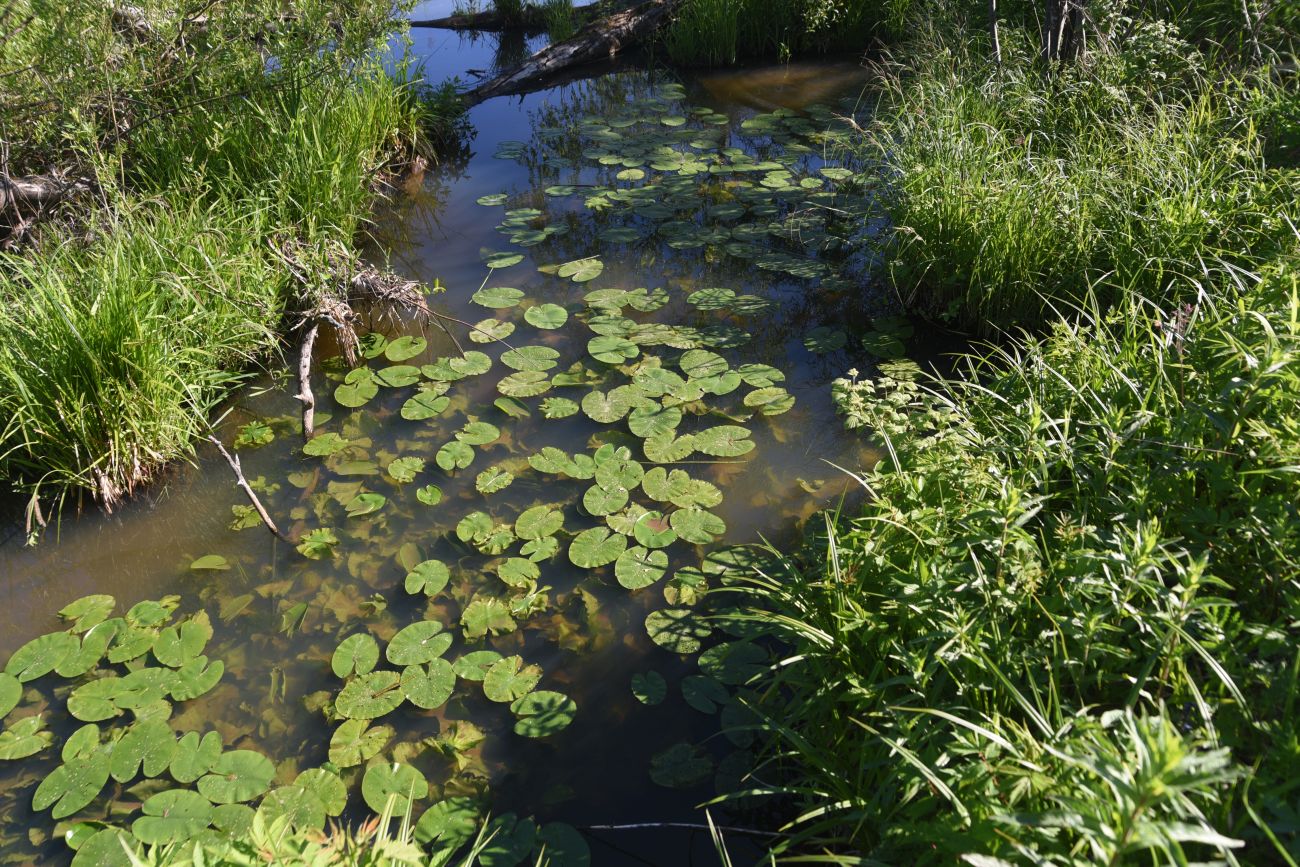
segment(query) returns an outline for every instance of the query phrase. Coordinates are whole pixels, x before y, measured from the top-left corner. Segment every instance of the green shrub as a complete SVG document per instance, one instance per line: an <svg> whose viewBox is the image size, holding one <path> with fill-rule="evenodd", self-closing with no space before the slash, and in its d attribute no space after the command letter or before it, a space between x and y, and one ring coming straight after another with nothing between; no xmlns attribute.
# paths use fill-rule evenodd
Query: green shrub
<svg viewBox="0 0 1300 867"><path fill-rule="evenodd" d="M800 800L793 847L816 844L877 863L1064 864L1166 864L1218 858L1263 863L1300 855L1300 837L1292 820L1300 735L1295 713L1300 660L1289 634L1300 617L1300 421L1300 255L1293 253L1261 279L1216 285L1188 305L1169 307L1132 298L1110 313L1057 322L1045 336L973 357L964 376L940 381L905 361L883 366L875 378L838 381L835 395L850 424L876 431L887 457L862 481L871 498L859 515L833 519L804 556L785 556L738 588L791 649L765 681L763 709L777 734L754 778Z"/></svg>

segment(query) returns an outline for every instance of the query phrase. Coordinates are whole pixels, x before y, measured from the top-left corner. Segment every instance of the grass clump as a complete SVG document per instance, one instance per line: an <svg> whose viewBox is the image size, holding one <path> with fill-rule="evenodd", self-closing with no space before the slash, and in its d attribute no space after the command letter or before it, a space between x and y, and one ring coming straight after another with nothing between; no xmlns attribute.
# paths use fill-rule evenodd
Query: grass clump
<svg viewBox="0 0 1300 867"><path fill-rule="evenodd" d="M1300 448L1300 257L1295 252L1260 278L1171 309L1133 297L1112 311L1066 320L1020 346L971 356L966 376L942 381L903 361L836 384L836 398L851 424L876 431L889 455L863 481L872 498L860 515L832 519L805 556L781 556L742 590L792 651L768 678L765 710L777 735L756 778L784 780L776 791L800 796L796 844L818 843L875 863L1070 864L1271 863L1300 855L1293 815L1300 734L1293 707L1300 696L1300 659L1289 636L1300 613L1300 511L1295 494Z"/></svg>
<svg viewBox="0 0 1300 867"><path fill-rule="evenodd" d="M109 507L167 462L188 454L215 404L268 352L297 297L277 252L290 242L312 246L352 244L364 227L386 172L417 157L431 158L433 141L457 135L454 105L404 72L385 74L374 54L394 24L387 4L216 4L201 17L169 0L131 7L132 20L123 22L102 5L78 4L71 10L39 0L19 0L22 26L4 46L0 127L9 149L11 175L53 173L82 178L96 194L9 225L11 252L0 254L0 413L0 475L29 494L88 490Z"/></svg>
<svg viewBox="0 0 1300 867"><path fill-rule="evenodd" d="M1297 218L1296 181L1271 172L1256 106L1269 101L1270 85L1210 84L1194 69L1179 70L1187 77L1173 92L1139 83L1126 58L1067 69L1046 81L1026 58L1009 60L996 74L980 74L981 64L966 51L928 53L914 73L894 78L883 109L866 138L868 155L887 173L884 207L896 230L884 254L891 277L907 304L947 318L964 327L988 331L1040 320L1051 308L1075 306L1093 292L1107 305L1129 292L1158 300L1199 281L1208 261L1247 267L1270 254L1287 230L1285 218Z"/></svg>

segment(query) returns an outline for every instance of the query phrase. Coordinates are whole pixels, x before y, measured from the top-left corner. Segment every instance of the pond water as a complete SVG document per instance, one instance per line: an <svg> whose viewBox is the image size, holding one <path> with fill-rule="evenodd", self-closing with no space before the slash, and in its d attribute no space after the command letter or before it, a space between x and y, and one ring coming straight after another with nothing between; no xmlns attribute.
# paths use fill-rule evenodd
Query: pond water
<svg viewBox="0 0 1300 867"><path fill-rule="evenodd" d="M744 624L701 626L692 612L703 589L726 581L729 545L794 538L805 519L855 490L843 472L873 463L860 437L845 434L830 402L829 380L869 361L844 336L877 311L846 239L862 231L861 213L842 210L857 176L827 161L820 133L853 109L864 80L855 62L802 64L688 75L623 62L601 75L521 98L497 98L473 109L468 151L427 175L381 213L373 258L445 292L430 297L439 319L427 325L375 313L362 367L350 374L330 345L320 347L316 454L304 454L289 369L261 378L232 401L221 429L228 444L238 436L244 470L294 545L274 539L250 516L223 459L207 452L111 517L89 512L63 521L58 534L29 549L15 526L0 547L0 660L39 635L69 628L55 613L80 596L111 593L123 609L172 595L177 620L205 611L214 633L203 654L225 664L219 685L162 713L176 732L218 732L227 750L256 750L275 760L277 784L328 761L342 721L324 709L392 728L378 760L406 762L431 784L425 804L472 796L477 811L589 826L703 821L701 806L744 770L745 735L719 736L719 707L738 712L736 666L697 660L698 646L745 636ZM69 687L49 676L23 683L24 699L7 724L43 711L55 746L28 759L0 764L0 861L67 860L59 826L31 805L33 788L59 765L58 746L83 724L62 711ZM586 831L593 864L714 863L707 833L662 829ZM411 44L430 81L506 63L536 44L416 30ZM128 825L148 797L175 784L128 780L109 783L78 818ZM349 635L373 636L382 660L350 665L335 650ZM345 820L363 817L362 768L339 763L352 795ZM372 677L359 704L340 689ZM445 14L450 4L429 3L415 17ZM154 630L144 611L123 628ZM750 856L742 839L731 839L738 864ZM369 668L394 670L387 686ZM101 723L126 727L131 713Z"/></svg>

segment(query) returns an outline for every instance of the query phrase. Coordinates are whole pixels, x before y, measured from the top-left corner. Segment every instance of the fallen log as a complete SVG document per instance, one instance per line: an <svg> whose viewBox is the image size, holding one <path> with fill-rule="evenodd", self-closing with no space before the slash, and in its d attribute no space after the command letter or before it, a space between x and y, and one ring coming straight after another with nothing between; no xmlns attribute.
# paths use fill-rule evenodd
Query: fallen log
<svg viewBox="0 0 1300 867"><path fill-rule="evenodd" d="M0 212L14 208L37 209L48 207L92 189L92 183L86 178L72 178L56 174L35 175L17 178L12 178L0 172Z"/></svg>
<svg viewBox="0 0 1300 867"><path fill-rule="evenodd" d="M310 440L314 433L315 398L311 386L311 371L314 346L319 330L319 324L313 321L308 328L301 346L298 371L299 379L299 393L297 397L302 403L302 431L304 440Z"/></svg>
<svg viewBox="0 0 1300 867"><path fill-rule="evenodd" d="M539 32L547 28L547 12L543 7L525 6L519 16L506 16L494 10L475 13L458 14L435 19L408 21L409 27L468 31L497 32L510 31ZM581 26L597 18L600 13L601 3L593 3L574 8L571 13L574 26Z"/></svg>
<svg viewBox="0 0 1300 867"><path fill-rule="evenodd" d="M522 93L536 88L537 84L576 66L612 57L647 40L669 21L672 14L685 0L648 0L639 5L587 24L571 38L544 48L518 66L466 92L463 98L468 108L492 97Z"/></svg>

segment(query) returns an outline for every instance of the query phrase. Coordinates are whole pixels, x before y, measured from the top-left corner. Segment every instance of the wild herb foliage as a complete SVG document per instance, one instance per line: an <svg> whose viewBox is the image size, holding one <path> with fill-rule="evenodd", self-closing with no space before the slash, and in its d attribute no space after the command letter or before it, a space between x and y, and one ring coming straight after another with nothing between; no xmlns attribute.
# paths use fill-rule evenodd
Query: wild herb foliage
<svg viewBox="0 0 1300 867"><path fill-rule="evenodd" d="M1265 258L1297 216L1297 179L1271 171L1258 118L1282 96L1269 84L1211 84L1195 70L1197 53L1187 43L1171 46L1151 65L1126 54L1063 70L1045 80L1027 56L1027 41L1006 38L1009 55L1002 70L988 74L970 50L926 49L914 72L892 79L876 121L857 147L886 174L887 183L881 200L895 230L883 254L890 276L909 305L950 319L963 327L987 331L1030 322L1079 304L1091 293L1108 305L1128 291L1160 300L1201 284L1207 264L1227 271ZM1152 84L1151 75L1163 66L1180 66L1177 88Z"/></svg>
<svg viewBox="0 0 1300 867"><path fill-rule="evenodd" d="M770 680L768 712L777 735L766 774L797 767L791 791L807 803L793 830L799 842L829 838L882 862L1083 864L1174 863L1215 858L1260 863L1300 852L1291 817L1300 736L1293 710L1299 688L1292 634L1300 612L1300 517L1297 506L1300 399L1300 261L1294 255L1258 280L1169 309L1134 298L1112 312L1056 324L1044 337L972 357L963 377L940 381L898 361L871 378L841 380L835 392L851 424L876 431L889 455L863 482L872 498L860 516L832 520L806 559L782 557L744 590L765 611L773 611L792 653Z"/></svg>

